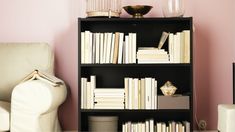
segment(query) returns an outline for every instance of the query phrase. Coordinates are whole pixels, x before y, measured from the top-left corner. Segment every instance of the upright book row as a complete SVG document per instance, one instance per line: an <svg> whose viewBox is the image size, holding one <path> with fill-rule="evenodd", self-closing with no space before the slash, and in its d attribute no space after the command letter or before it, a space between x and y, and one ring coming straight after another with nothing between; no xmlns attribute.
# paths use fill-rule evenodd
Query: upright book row
<svg viewBox="0 0 235 132"><path fill-rule="evenodd" d="M153 119L149 119L151 120L147 120L144 122L136 122L138 123L130 122L130 121L123 124L122 125L122 132L190 132L190 123L187 121L178 122L174 121L169 121L168 123L162 122L156 122L155 124Z"/></svg>
<svg viewBox="0 0 235 132"><path fill-rule="evenodd" d="M170 58L169 59L171 63L190 63L190 30L185 30L181 32L177 32L176 34L170 33L169 32L168 45L168 49Z"/></svg>
<svg viewBox="0 0 235 132"><path fill-rule="evenodd" d="M124 64L131 63L136 63L136 33L129 33L125 35L124 33L120 32L110 33L112 32L98 33L93 33L89 31L84 31L86 32L81 32L81 63L84 64L119 64L126 63Z"/></svg>
<svg viewBox="0 0 235 132"><path fill-rule="evenodd" d="M90 80L89 82L87 78L81 78L81 108L84 109L157 109L158 104L157 97L158 99L157 92L157 82L158 81L153 78L148 77L139 79L137 78L127 78L129 77L124 78L125 85L124 88L96 88L96 76L90 76Z"/></svg>
<svg viewBox="0 0 235 132"><path fill-rule="evenodd" d="M156 78L145 77L147 78L140 78L142 79L134 78L124 78L125 88L124 86L125 92L125 108L128 109L157 109L157 80L154 79Z"/></svg>

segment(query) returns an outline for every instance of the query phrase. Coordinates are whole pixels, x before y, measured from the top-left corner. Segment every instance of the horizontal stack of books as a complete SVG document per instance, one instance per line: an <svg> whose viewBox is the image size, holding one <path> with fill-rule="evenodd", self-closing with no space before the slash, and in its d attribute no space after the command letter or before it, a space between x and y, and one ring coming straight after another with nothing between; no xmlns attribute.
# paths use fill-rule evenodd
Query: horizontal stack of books
<svg viewBox="0 0 235 132"><path fill-rule="evenodd" d="M94 109L124 109L124 88L96 88L94 91L94 99L95 103L94 105Z"/></svg>
<svg viewBox="0 0 235 132"><path fill-rule="evenodd" d="M187 121L180 122L172 121L167 122L169 123L161 122L156 122L155 124L153 119L149 119L144 122L136 122L138 123L132 122L127 122L122 125L122 132L135 132L139 131L144 132L190 132L190 123Z"/></svg>
<svg viewBox="0 0 235 132"><path fill-rule="evenodd" d="M84 31L86 32L81 32L81 63L84 64L113 64L132 63L136 63L136 33L129 33L125 34L121 32L110 33L112 32L98 33L93 33L90 31Z"/></svg>
<svg viewBox="0 0 235 132"><path fill-rule="evenodd" d="M169 56L167 52L168 51L163 50L165 49L160 49L153 47L139 47L137 52L137 56L138 62L139 64L146 63L169 63Z"/></svg>
<svg viewBox="0 0 235 132"><path fill-rule="evenodd" d="M90 81L88 81L88 78L81 78L81 108L84 109L124 109L124 88L96 88L96 76L92 75L91 77L90 75Z"/></svg>
<svg viewBox="0 0 235 132"><path fill-rule="evenodd" d="M139 79L137 78L130 78L126 77L125 79L124 77L125 87L125 109L157 109L157 80L154 79L156 78L152 78L148 77Z"/></svg>

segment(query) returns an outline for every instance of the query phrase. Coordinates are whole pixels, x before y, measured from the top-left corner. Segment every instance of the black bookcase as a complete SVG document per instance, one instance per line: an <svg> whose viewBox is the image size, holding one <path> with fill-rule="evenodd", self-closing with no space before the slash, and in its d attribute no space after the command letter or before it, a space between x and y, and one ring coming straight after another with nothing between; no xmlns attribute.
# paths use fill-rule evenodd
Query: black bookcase
<svg viewBox="0 0 235 132"><path fill-rule="evenodd" d="M118 116L118 130L121 131L122 124L126 121L144 121L147 119L151 118L157 121L167 122L172 120L177 121L182 121L186 120L190 122L191 130L193 129L193 52L192 48L193 46L192 17L183 17L181 18L142 18L138 19L132 18L79 18L78 21L78 65L78 84L79 99L81 96L80 92L81 90L81 77L90 77L90 75L96 75L96 86L98 87L117 88L124 87L124 77L131 77L135 78L152 77L156 78L158 82L158 94L162 95L160 88L167 80L171 80L178 89L175 94L186 94L190 96L190 109L184 109L146 110L116 110L114 109L110 110L81 109L80 104L80 98L78 103L79 111L79 131L87 131L89 126L88 121L88 117L92 115L111 115ZM123 32L126 34L130 32L137 33L137 47L150 47L157 46L163 31L174 33L183 31L184 30L190 30L190 63L180 63L158 64L81 64L81 33L87 30L94 32ZM168 51L168 42L162 47Z"/></svg>

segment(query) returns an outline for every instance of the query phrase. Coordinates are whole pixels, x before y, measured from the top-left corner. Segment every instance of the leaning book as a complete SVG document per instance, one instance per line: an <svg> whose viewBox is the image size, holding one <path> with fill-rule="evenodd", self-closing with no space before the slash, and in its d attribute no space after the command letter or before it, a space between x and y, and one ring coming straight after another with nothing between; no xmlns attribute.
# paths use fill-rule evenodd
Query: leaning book
<svg viewBox="0 0 235 132"><path fill-rule="evenodd" d="M34 80L41 80L52 85L53 86L58 86L63 84L63 81L58 78L57 78L54 76L48 73L43 72L38 70L35 70L32 72L23 79L22 82L24 82Z"/></svg>

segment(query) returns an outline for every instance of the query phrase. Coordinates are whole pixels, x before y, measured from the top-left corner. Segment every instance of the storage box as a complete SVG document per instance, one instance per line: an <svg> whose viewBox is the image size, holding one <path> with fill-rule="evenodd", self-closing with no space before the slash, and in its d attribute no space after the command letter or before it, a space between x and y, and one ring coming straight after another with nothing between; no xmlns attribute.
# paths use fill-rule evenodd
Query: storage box
<svg viewBox="0 0 235 132"><path fill-rule="evenodd" d="M158 109L189 109L190 107L189 103L190 101L189 96L158 96Z"/></svg>
<svg viewBox="0 0 235 132"><path fill-rule="evenodd" d="M116 116L89 116L89 132L117 132L118 130L118 117Z"/></svg>

